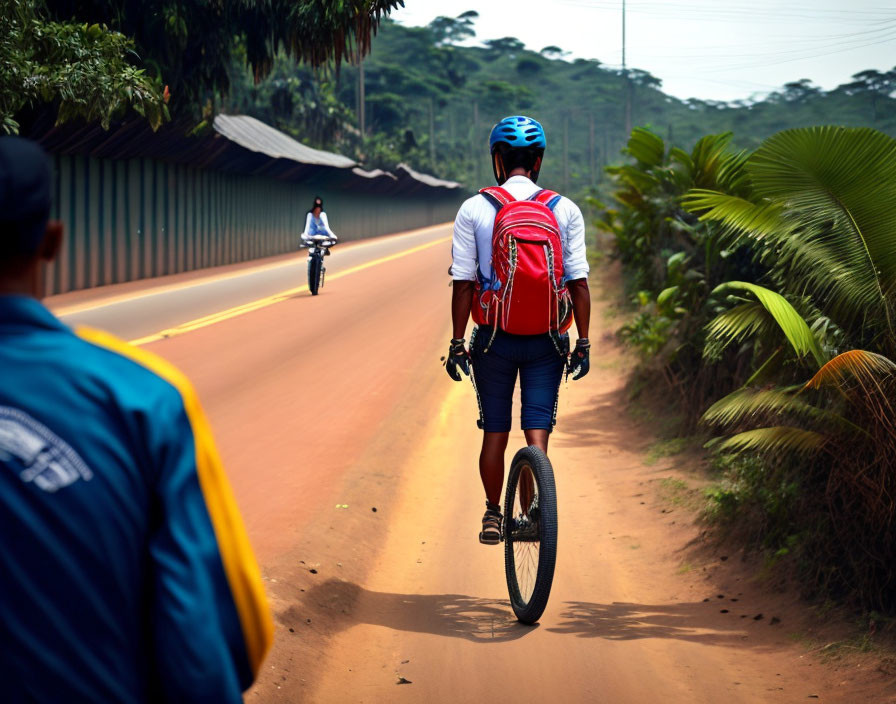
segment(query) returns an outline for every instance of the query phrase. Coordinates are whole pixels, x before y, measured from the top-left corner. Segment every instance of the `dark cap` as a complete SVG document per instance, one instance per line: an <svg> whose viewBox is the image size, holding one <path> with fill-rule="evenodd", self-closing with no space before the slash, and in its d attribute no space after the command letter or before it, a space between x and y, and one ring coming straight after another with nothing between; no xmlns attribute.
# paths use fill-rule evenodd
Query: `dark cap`
<svg viewBox="0 0 896 704"><path fill-rule="evenodd" d="M0 236L8 241L0 243L0 251L30 254L36 250L45 232L51 204L51 172L49 158L39 145L22 137L0 137Z"/></svg>

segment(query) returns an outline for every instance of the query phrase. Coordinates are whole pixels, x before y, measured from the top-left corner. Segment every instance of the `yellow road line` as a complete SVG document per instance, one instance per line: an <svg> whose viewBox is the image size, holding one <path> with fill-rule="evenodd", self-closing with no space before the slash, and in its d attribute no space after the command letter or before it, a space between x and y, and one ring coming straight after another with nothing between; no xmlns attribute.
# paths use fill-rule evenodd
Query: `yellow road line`
<svg viewBox="0 0 896 704"><path fill-rule="evenodd" d="M243 268L230 272L214 274L178 283L164 284L131 293L124 293L79 304L75 303L70 305L52 309L55 316L65 316L165 293L192 288L203 285L289 266L295 266L305 260L304 253L296 252L296 256L285 260ZM341 245L339 251L343 252L381 244L386 240L393 241L422 235L432 231L449 227L451 223L440 224L397 234L347 242Z"/></svg>
<svg viewBox="0 0 896 704"><path fill-rule="evenodd" d="M141 345L182 334L248 313L283 301L299 293L308 292L308 286L304 285L289 290L205 316L153 334L130 341L133 345ZM335 280L393 260L401 258L446 242L453 239L449 236L435 240L355 266L327 277L328 281Z"/></svg>

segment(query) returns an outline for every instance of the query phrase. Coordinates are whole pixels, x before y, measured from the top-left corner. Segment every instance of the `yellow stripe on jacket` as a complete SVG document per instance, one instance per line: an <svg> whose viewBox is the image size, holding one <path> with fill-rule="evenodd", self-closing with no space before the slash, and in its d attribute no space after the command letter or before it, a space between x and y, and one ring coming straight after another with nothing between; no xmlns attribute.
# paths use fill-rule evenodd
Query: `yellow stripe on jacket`
<svg viewBox="0 0 896 704"><path fill-rule="evenodd" d="M89 328L80 328L75 332L84 340L122 355L148 369L175 387L181 396L193 433L196 452L196 464L199 482L214 531L224 569L240 621L246 644L246 649L253 674L257 674L273 639L273 625L258 566L228 480L214 442L210 426L195 391L186 376L167 361L145 350L130 345L107 333Z"/></svg>

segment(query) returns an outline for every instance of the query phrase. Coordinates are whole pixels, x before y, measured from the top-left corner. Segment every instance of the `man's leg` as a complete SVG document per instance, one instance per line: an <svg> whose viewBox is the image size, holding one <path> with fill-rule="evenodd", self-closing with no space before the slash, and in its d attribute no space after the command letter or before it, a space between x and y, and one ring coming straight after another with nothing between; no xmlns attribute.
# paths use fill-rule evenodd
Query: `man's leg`
<svg viewBox="0 0 896 704"><path fill-rule="evenodd" d="M509 432L484 432L481 452L479 461L480 473L487 499L492 505L500 506L504 477L504 470L505 452L508 442Z"/></svg>
<svg viewBox="0 0 896 704"><path fill-rule="evenodd" d="M550 433L547 429L537 428L533 428L524 430L527 445L534 445L547 454L548 442Z"/></svg>
<svg viewBox="0 0 896 704"><path fill-rule="evenodd" d="M530 342L530 358L520 366L520 378L522 402L522 422L527 444L536 446L547 454L549 436L554 423L554 418L564 362L562 357L558 354L549 337L544 339ZM522 506L528 507L534 493L534 487L531 476L521 477L519 491Z"/></svg>

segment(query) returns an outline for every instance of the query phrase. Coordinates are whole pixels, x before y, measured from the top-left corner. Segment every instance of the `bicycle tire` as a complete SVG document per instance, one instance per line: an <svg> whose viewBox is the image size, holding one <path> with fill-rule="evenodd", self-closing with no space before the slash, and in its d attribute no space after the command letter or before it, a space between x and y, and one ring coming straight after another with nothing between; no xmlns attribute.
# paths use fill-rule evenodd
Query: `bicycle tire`
<svg viewBox="0 0 896 704"><path fill-rule="evenodd" d="M322 263L320 258L316 255L312 255L308 262L308 285L311 295L318 295L319 286L321 277L321 269Z"/></svg>
<svg viewBox="0 0 896 704"><path fill-rule="evenodd" d="M535 445L518 450L512 462L505 494L504 511L505 573L512 608L518 620L526 624L533 624L538 621L547 606L555 570L558 532L556 491L552 467L546 455ZM518 486L528 469L535 484L537 500L534 505L530 503L528 512L538 511L537 524L537 541L530 523L522 524L517 519L528 520L528 515L518 517L515 503ZM523 568L523 561L531 561L531 544L538 542L537 565L534 576L534 582L531 586L527 583L521 588L519 575ZM519 526L529 525L528 529Z"/></svg>

